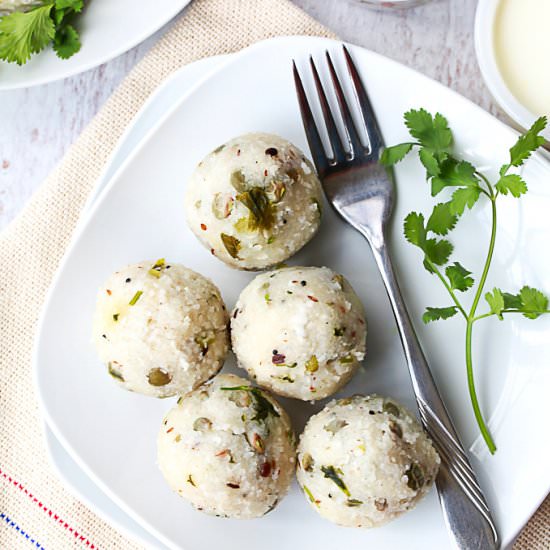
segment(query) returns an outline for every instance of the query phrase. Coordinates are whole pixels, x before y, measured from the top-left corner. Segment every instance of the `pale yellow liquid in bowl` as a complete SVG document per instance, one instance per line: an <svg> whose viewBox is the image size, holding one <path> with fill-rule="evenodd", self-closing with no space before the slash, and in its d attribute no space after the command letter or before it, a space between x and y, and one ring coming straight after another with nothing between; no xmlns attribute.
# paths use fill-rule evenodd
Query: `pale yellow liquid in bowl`
<svg viewBox="0 0 550 550"><path fill-rule="evenodd" d="M519 102L535 115L550 115L550 0L501 0L495 17L494 36L495 57L502 76L508 87Z"/></svg>

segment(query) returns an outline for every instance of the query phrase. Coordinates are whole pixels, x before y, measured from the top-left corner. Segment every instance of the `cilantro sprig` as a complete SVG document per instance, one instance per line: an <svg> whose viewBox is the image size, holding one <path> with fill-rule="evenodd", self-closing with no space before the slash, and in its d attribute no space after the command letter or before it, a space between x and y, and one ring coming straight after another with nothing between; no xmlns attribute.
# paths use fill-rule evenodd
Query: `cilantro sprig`
<svg viewBox="0 0 550 550"><path fill-rule="evenodd" d="M438 278L448 292L452 303L443 307L427 307L422 319L426 323L448 319L457 315L462 316L466 323L466 364L469 392L475 417L483 437L491 453L497 449L481 413L474 383L472 355L472 332L475 322L493 316L501 320L509 314L520 314L529 319L535 319L546 313L550 313L548 297L540 290L524 285L516 294L497 288L483 294L494 253L497 229L497 201L502 194L518 199L527 192L527 184L520 175L510 171L525 164L534 151L544 144L545 140L541 133L547 125L546 117L538 118L528 131L519 137L516 143L509 149L509 161L500 168L497 181L493 183L469 162L456 157L453 152L453 135L445 118L438 112L434 117L424 109L406 111L404 118L411 137L416 140L385 148L380 159L385 166L393 166L413 150L417 150L420 161L425 169L432 196L444 196L443 201L436 204L427 220L422 213L410 212L404 220L404 234L407 241L421 250L423 257L423 265L432 274ZM490 201L491 209L491 231L486 259L477 284L471 271L457 261L450 261L454 250L452 243L445 238L455 227L467 209L471 210L482 197ZM473 290L474 296L470 306L466 307L458 295ZM489 308L486 313L478 314L477 310L483 295Z"/></svg>
<svg viewBox="0 0 550 550"><path fill-rule="evenodd" d="M73 25L75 17L83 10L85 0L43 0L39 5L25 12L16 11L0 17L0 59L5 61L22 65L26 63L32 55L41 51L51 44L58 57L66 60L80 50L81 44L79 35Z"/></svg>

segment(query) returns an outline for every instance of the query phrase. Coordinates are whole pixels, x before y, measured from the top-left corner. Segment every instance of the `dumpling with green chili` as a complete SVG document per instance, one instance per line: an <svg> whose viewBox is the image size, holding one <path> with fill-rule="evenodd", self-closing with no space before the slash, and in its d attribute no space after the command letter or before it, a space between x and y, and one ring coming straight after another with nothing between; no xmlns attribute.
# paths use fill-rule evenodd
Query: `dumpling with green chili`
<svg viewBox="0 0 550 550"><path fill-rule="evenodd" d="M298 451L297 478L306 499L321 516L337 524L350 527L372 528L380 526L412 509L430 490L438 472L440 459L432 443L416 419L395 400L375 395L367 396L356 395L352 397L332 401L320 412L310 418L301 436Z"/></svg>
<svg viewBox="0 0 550 550"><path fill-rule="evenodd" d="M367 330L364 311L360 300L347 280L327 267L287 267L258 275L241 293L231 316L231 329L232 347L239 363L261 386L266 387L278 394L308 401L321 399L331 395L344 386L356 371L365 356Z"/></svg>
<svg viewBox="0 0 550 550"><path fill-rule="evenodd" d="M177 404L164 418L158 437L158 465L169 486L198 510L208 514L239 519L259 518L272 510L288 491L295 469L295 438L288 415L269 393L251 385L249 381L232 374L220 374L210 382L179 399Z"/></svg>
<svg viewBox="0 0 550 550"><path fill-rule="evenodd" d="M185 200L186 217L189 227L212 254L232 267L249 270L260 270L283 262L298 251L313 237L320 225L322 194L321 186L312 164L297 147L279 136L262 133L253 133L238 137L216 148L199 163L187 184Z"/></svg>
<svg viewBox="0 0 550 550"><path fill-rule="evenodd" d="M186 267L160 259L142 262L124 267L113 273L99 289L93 324L93 339L98 353L112 379L125 389L156 397L166 397L192 390L213 376L221 369L228 351L228 316L219 291L211 281Z"/></svg>

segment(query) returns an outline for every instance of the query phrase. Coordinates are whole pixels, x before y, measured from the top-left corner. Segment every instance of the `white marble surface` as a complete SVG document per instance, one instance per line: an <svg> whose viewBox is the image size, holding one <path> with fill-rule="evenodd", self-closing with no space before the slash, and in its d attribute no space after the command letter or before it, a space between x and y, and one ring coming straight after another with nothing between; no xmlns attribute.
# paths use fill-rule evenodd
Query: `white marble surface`
<svg viewBox="0 0 550 550"><path fill-rule="evenodd" d="M0 229L4 228L20 210L33 192L62 157L64 153L127 73L169 26L169 24L150 39L111 62L66 80L25 90L0 92ZM372 11L356 0L294 0L297 5L338 34L344 40L367 47L414 68L444 83L498 116L505 117L495 104L481 78L474 53L473 29L476 0L433 0L421 7L398 11Z"/></svg>

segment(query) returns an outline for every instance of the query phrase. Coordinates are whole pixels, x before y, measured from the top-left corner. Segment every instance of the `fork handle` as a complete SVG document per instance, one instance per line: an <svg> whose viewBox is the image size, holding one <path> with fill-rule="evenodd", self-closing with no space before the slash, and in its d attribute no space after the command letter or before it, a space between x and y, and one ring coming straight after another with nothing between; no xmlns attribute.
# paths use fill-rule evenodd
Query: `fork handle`
<svg viewBox="0 0 550 550"><path fill-rule="evenodd" d="M440 395L416 335L401 294L384 238L375 239L365 231L364 235L370 244L393 310L403 347L422 423L425 429L432 439L439 453L441 460L440 470L436 482L440 501L448 529L455 542L457 548L467 550L486 550L499 548L498 535L488 507L466 454Z"/></svg>

